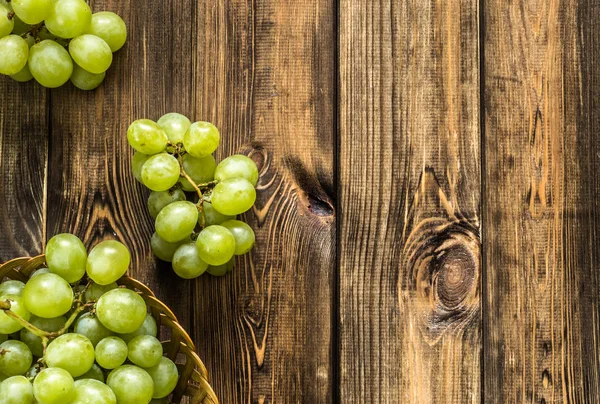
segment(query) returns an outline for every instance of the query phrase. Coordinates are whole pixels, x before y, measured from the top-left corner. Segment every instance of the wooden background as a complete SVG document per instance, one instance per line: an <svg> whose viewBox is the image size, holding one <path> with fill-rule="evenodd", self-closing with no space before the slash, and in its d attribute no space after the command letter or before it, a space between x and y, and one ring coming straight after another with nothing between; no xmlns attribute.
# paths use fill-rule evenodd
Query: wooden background
<svg viewBox="0 0 600 404"><path fill-rule="evenodd" d="M600 0L454 0L450 1L368 0L92 0L93 10L115 10L128 22L130 38L118 54L103 86L90 94L67 87L52 91L0 79L0 260L41 253L43 241L59 232L75 232L91 245L105 238L119 238L135 252L131 274L152 286L175 311L194 337L221 403L600 403L600 72ZM257 207L245 217L257 231L257 248L225 278L204 277L192 282L177 279L168 267L157 266L148 246L153 224L145 206L147 193L130 174L131 151L125 137L128 124L139 117L155 119L172 110L217 124L224 136L218 158L238 151L252 155L261 168Z"/></svg>

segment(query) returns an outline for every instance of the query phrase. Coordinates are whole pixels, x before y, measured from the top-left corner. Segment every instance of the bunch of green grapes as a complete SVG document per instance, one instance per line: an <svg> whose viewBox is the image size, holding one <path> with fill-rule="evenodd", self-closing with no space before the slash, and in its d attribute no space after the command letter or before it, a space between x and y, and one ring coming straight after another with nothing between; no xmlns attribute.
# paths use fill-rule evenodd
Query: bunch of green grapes
<svg viewBox="0 0 600 404"><path fill-rule="evenodd" d="M107 70L113 62L113 54L126 43L127 31L125 23L117 14L110 12L99 12L94 14L85 0L0 0L0 74L8 75L17 82L27 82L34 78L44 87L55 88L62 86L69 80L79 89L90 90L97 88L103 81Z"/></svg>
<svg viewBox="0 0 600 404"><path fill-rule="evenodd" d="M152 250L159 259L172 263L174 271L181 277L187 279L195 278L206 272L215 276L221 276L232 270L234 257L249 252L255 243L255 235L251 227L236 217L252 208L256 199L256 186L259 174L256 164L246 155L233 155L217 164L213 155L220 143L220 133L215 126L207 122L191 122L187 117L176 113L169 113L155 122L145 119L138 120L132 123L127 132L128 142L135 150L132 162L134 177L152 191L148 200L149 213L155 218L155 231L151 241Z"/></svg>
<svg viewBox="0 0 600 404"><path fill-rule="evenodd" d="M163 348L157 337L157 325L142 297L132 290L117 286L116 281L125 274L130 264L130 251L119 241L105 241L98 244L88 253L84 245L75 235L60 234L53 237L46 246L46 267L36 270L26 283L16 280L8 280L0 284L0 404L68 404L165 403L178 382L179 375L176 365L163 355Z"/></svg>

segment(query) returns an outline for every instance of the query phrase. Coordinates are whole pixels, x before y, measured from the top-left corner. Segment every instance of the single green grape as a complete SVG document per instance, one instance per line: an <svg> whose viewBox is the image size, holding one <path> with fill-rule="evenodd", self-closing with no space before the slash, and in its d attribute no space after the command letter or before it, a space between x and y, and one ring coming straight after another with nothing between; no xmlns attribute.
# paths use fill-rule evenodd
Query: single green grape
<svg viewBox="0 0 600 404"><path fill-rule="evenodd" d="M97 317L105 327L114 332L121 334L131 333L137 330L144 322L147 312L147 307L142 297L136 293L128 289L122 288L117 288L106 293L99 298L96 307Z"/></svg>
<svg viewBox="0 0 600 404"><path fill-rule="evenodd" d="M67 320L64 316L46 319L35 316L31 316L29 322L34 326L46 332L55 332L60 330L65 324ZM43 346L41 338L25 328L20 329L20 340L28 346L34 356L39 357L43 357Z"/></svg>
<svg viewBox="0 0 600 404"><path fill-rule="evenodd" d="M128 352L127 357L132 363L143 368L148 368L157 365L162 357L163 353L163 350L161 342L153 336L145 335L141 335L132 339L127 345Z"/></svg>
<svg viewBox="0 0 600 404"><path fill-rule="evenodd" d="M63 369L50 367L41 371L36 377L33 382L33 390L34 396L38 403L43 404L62 404L69 403L73 400L75 392L74 389L74 380L70 373Z"/></svg>
<svg viewBox="0 0 600 404"><path fill-rule="evenodd" d="M164 240L156 233L153 233L151 240L151 247L154 255L163 261L170 262L172 261L176 250L183 244L189 241L189 239L185 239L181 241L173 243L170 243Z"/></svg>
<svg viewBox="0 0 600 404"><path fill-rule="evenodd" d="M242 255L250 251L254 245L255 241L255 236L254 232L250 226L244 222L237 220L232 220L225 222L221 225L226 228L231 232L235 239L236 245L235 251L234 255Z"/></svg>
<svg viewBox="0 0 600 404"><path fill-rule="evenodd" d="M117 335L127 343L137 336L142 335L148 335L156 337L158 333L158 329L156 321L150 314L146 314L143 324L137 330L132 333L122 334Z"/></svg>
<svg viewBox="0 0 600 404"><path fill-rule="evenodd" d="M192 242L192 243L183 244L175 251L172 262L173 269L178 276L185 279L193 279L203 274L209 265L200 258L196 244Z"/></svg>
<svg viewBox="0 0 600 404"><path fill-rule="evenodd" d="M187 154L182 157L184 171L193 179L195 185L206 183L212 181L214 178L214 174L216 166L216 162L213 156L211 155L201 158L194 157L189 154ZM194 188L186 178L182 178L181 183L184 190L189 192L194 191Z"/></svg>
<svg viewBox="0 0 600 404"><path fill-rule="evenodd" d="M248 180L241 178L231 178L222 181L217 184L213 191L211 202L214 208L221 213L227 215L237 215L245 212L253 206L256 200L256 191L254 187Z"/></svg>
<svg viewBox="0 0 600 404"><path fill-rule="evenodd" d="M175 185L179 179L181 170L178 160L173 156L167 153L160 153L150 157L143 166L142 171L142 181L144 185L153 191L166 191Z"/></svg>
<svg viewBox="0 0 600 404"><path fill-rule="evenodd" d="M191 121L186 117L178 113L169 113L162 116L156 123L164 130L172 144L175 145L179 143L183 143L183 138L186 132L191 125Z"/></svg>
<svg viewBox="0 0 600 404"><path fill-rule="evenodd" d="M7 376L11 376L22 375L32 366L33 356L31 351L27 345L21 341L15 340L9 340L0 344L0 372Z"/></svg>
<svg viewBox="0 0 600 404"><path fill-rule="evenodd" d="M84 296L84 300L87 302L92 301L96 301L105 293L118 287L118 285L114 282L106 285L100 285L95 283L91 283L87 290L85 291Z"/></svg>
<svg viewBox="0 0 600 404"><path fill-rule="evenodd" d="M0 403L5 404L33 404L33 386L25 376L14 376L6 379L0 384Z"/></svg>
<svg viewBox="0 0 600 404"><path fill-rule="evenodd" d="M142 170L143 166L149 158L150 156L137 151L136 151L133 156L132 161L132 171L136 180L142 183Z"/></svg>
<svg viewBox="0 0 600 404"><path fill-rule="evenodd" d="M46 262L51 272L60 276L70 283L74 283L80 280L85 273L87 257L87 251L81 240L77 236L70 234L64 233L56 235L50 239L46 245Z"/></svg>
<svg viewBox="0 0 600 404"><path fill-rule="evenodd" d="M205 157L212 154L218 147L220 142L220 135L218 129L212 124L208 122L195 122L189 127L184 136L183 140L183 144L186 151L193 156L199 158Z"/></svg>
<svg viewBox="0 0 600 404"><path fill-rule="evenodd" d="M128 345L120 338L112 336L100 341L96 347L95 351L97 363L105 369L114 369L122 365L127 360L128 354Z"/></svg>
<svg viewBox="0 0 600 404"><path fill-rule="evenodd" d="M60 336L53 340L47 347L44 358L48 367L57 367L66 370L74 377L81 376L90 370L94 362L95 357L94 352L94 348L91 342L86 336L75 333L68 333Z"/></svg>
<svg viewBox="0 0 600 404"><path fill-rule="evenodd" d="M74 379L77 380L88 379L92 379L97 380L103 383L104 383L105 379L104 377L104 373L102 369L98 364L94 363L88 372Z"/></svg>
<svg viewBox="0 0 600 404"><path fill-rule="evenodd" d="M73 72L70 78L70 80L74 86L82 90L86 91L90 91L95 89L101 85L105 78L106 73L104 72L97 74L89 72L78 65L74 64Z"/></svg>
<svg viewBox="0 0 600 404"><path fill-rule="evenodd" d="M200 232L196 241L196 245L200 259L210 265L221 265L227 263L233 256L236 248L235 239L232 233L225 227L218 225L213 225L207 227Z"/></svg>
<svg viewBox="0 0 600 404"><path fill-rule="evenodd" d="M9 8L2 4L0 4L0 38L7 36L13 31L14 27L14 17L9 19L9 14L11 11Z"/></svg>
<svg viewBox="0 0 600 404"><path fill-rule="evenodd" d="M28 32L32 29L32 26L28 24L23 21L15 14L13 18L14 24L14 29L13 27L12 33L19 35L22 35ZM8 4L8 8L11 9L10 3L6 3ZM34 37L31 35L29 35L29 37Z"/></svg>
<svg viewBox="0 0 600 404"><path fill-rule="evenodd" d="M123 244L115 240L107 240L98 244L90 251L87 262L86 271L90 279L100 285L108 285L115 282L126 273L131 261L131 256L127 247Z"/></svg>
<svg viewBox="0 0 600 404"><path fill-rule="evenodd" d="M73 291L67 281L55 274L51 273L47 273L33 277L27 282L23 292L23 298L25 305L30 312L38 317L47 318L53 318L61 316L68 312L71 308L74 297Z"/></svg>
<svg viewBox="0 0 600 404"><path fill-rule="evenodd" d="M0 295L9 295L22 296L22 293L25 286L23 282L16 280L9 280L0 284Z"/></svg>
<svg viewBox="0 0 600 404"><path fill-rule="evenodd" d="M73 71L73 62L68 52L59 44L51 40L44 40L31 47L29 54L29 69L34 78L43 86L49 88L56 88L61 86L67 82L71 76Z"/></svg>
<svg viewBox="0 0 600 404"><path fill-rule="evenodd" d="M244 155L233 155L220 162L216 168L214 176L215 180L222 181L231 178L244 178L250 182L254 187L257 184L259 175L257 166L252 159Z"/></svg>
<svg viewBox="0 0 600 404"><path fill-rule="evenodd" d="M11 75L18 73L26 66L29 55L29 47L26 41L18 35L13 34L4 37L0 39L0 74Z"/></svg>
<svg viewBox="0 0 600 404"><path fill-rule="evenodd" d="M50 32L58 37L67 39L76 37L85 33L90 27L92 19L92 12L88 4L83 0L55 0L50 14L45 20L45 26Z"/></svg>
<svg viewBox="0 0 600 404"><path fill-rule="evenodd" d="M151 377L154 383L154 391L153 398L160 398L167 397L175 388L177 384L179 376L177 366L169 359L165 357L161 357L159 363L154 366L147 369L146 370Z"/></svg>
<svg viewBox="0 0 600 404"><path fill-rule="evenodd" d="M98 380L88 379L83 379L81 380L76 380L74 384L74 392L75 392L73 400L68 404L117 404L117 399L113 391L106 385Z"/></svg>
<svg viewBox="0 0 600 404"><path fill-rule="evenodd" d="M141 119L133 122L129 127L127 133L128 142L136 151L148 155L152 155L160 153L166 149L168 142L168 138L165 132L159 125L152 121L147 119Z"/></svg>
<svg viewBox="0 0 600 404"><path fill-rule="evenodd" d="M204 201L203 204L204 220L205 218L204 225L207 226L214 225L218 225L223 223L229 220L233 220L237 217L234 215L224 215L219 212L213 207L211 203ZM202 218L199 214L199 218L198 222L202 225Z"/></svg>
<svg viewBox="0 0 600 404"><path fill-rule="evenodd" d="M117 398L117 403L135 403L144 404L149 403L152 398L154 391L154 383L152 377L144 370L136 366L130 365L123 365L113 370L109 375L107 379L107 384L113 391Z"/></svg>
<svg viewBox="0 0 600 404"><path fill-rule="evenodd" d="M15 74L9 76L15 81L23 83L23 82L27 82L33 79L33 76L30 71L28 64L26 64L20 71Z"/></svg>
<svg viewBox="0 0 600 404"><path fill-rule="evenodd" d="M10 310L14 313L18 315L23 319L27 321L31 318L31 312L27 309L23 296L7 295L0 296L0 301L4 302L7 301L11 304ZM0 334L11 334L20 330L23 326L15 320L10 317L2 310L0 310Z"/></svg>
<svg viewBox="0 0 600 404"><path fill-rule="evenodd" d="M213 276L217 276L218 277L226 275L228 272L232 271L232 270L234 266L234 259L231 260L225 264L217 266L209 266L206 272Z"/></svg>
<svg viewBox="0 0 600 404"><path fill-rule="evenodd" d="M186 239L191 235L198 221L198 209L193 203L186 201L180 201L169 204L161 210L156 219L155 223L156 233L164 240L168 242L173 243Z"/></svg>
<svg viewBox="0 0 600 404"><path fill-rule="evenodd" d="M97 317L88 312L80 316L75 323L74 332L82 335L88 338L94 347L103 339L109 337L114 334L109 330L99 321Z"/></svg>
<svg viewBox="0 0 600 404"><path fill-rule="evenodd" d="M113 58L110 46L102 39L94 35L89 34L85 34L76 37L71 40L69 44L69 52L75 63L87 71L94 74L99 74L105 72L109 68L112 63Z"/></svg>
<svg viewBox="0 0 600 404"><path fill-rule="evenodd" d="M11 4L16 15L24 22L30 25L39 24L48 17L51 13L53 1L51 0L12 0Z"/></svg>
<svg viewBox="0 0 600 404"><path fill-rule="evenodd" d="M152 217L155 219L163 208L171 203L179 201L186 201L186 196L183 190L178 188L173 190L163 191L154 191L150 193L148 200L148 208Z"/></svg>
<svg viewBox="0 0 600 404"><path fill-rule="evenodd" d="M112 12L97 12L92 15L92 19L90 27L87 33L100 37L109 45L112 52L115 52L122 48L126 41L127 37L127 28L125 23L120 16Z"/></svg>

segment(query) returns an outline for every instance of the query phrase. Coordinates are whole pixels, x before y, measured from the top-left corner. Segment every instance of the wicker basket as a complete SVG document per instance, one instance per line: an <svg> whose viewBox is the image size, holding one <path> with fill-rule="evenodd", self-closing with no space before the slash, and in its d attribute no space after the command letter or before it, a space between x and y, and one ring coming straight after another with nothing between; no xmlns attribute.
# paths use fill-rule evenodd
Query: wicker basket
<svg viewBox="0 0 600 404"><path fill-rule="evenodd" d="M120 279L117 283L137 292L144 298L160 330L170 334L170 339L163 342L164 351L167 357L176 362L179 369L180 378L171 398L171 403L195 403L218 404L218 400L213 390L209 384L207 371L203 363L195 351L195 346L188 334L179 323L175 315L165 304L158 300L150 289L135 279L126 276ZM45 256L41 255L33 258L17 258L0 265L0 280L7 278L26 282L34 271L45 266Z"/></svg>

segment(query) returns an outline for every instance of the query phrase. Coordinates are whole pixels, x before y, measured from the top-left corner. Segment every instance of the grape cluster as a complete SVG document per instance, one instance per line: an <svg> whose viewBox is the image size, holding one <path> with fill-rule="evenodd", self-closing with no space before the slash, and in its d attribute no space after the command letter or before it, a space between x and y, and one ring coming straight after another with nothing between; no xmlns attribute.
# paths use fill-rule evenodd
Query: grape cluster
<svg viewBox="0 0 600 404"><path fill-rule="evenodd" d="M126 24L117 14L110 12L93 13L85 0L0 0L0 74L8 75L17 82L26 82L34 78L44 87L55 88L62 86L70 79L74 86L83 90L91 90L96 88L103 82L107 70L112 64L113 54L125 44L127 36Z"/></svg>
<svg viewBox="0 0 600 404"><path fill-rule="evenodd" d="M166 403L179 378L177 366L163 355L163 348L157 337L157 323L149 313L144 299L132 290L117 286L116 281L126 273L130 263L130 252L121 242L105 241L98 244L88 254L84 245L75 235L60 234L53 237L46 246L46 268L37 269L26 283L16 280L8 280L0 283L0 404L67 404Z"/></svg>
<svg viewBox="0 0 600 404"><path fill-rule="evenodd" d="M171 262L175 273L185 279L195 278L206 272L215 276L223 276L232 269L234 257L249 252L255 243L255 235L251 227L235 217L253 208L256 198L256 186L259 174L256 164L246 155L232 155L217 164L213 155L220 143L220 133L215 126L207 122L192 122L186 117L177 113L168 113L155 122L147 119L137 120L130 125L127 134L128 142L136 150L131 163L135 178L151 190L148 202L149 213L155 218L155 232L150 240L153 253L161 260Z"/></svg>

